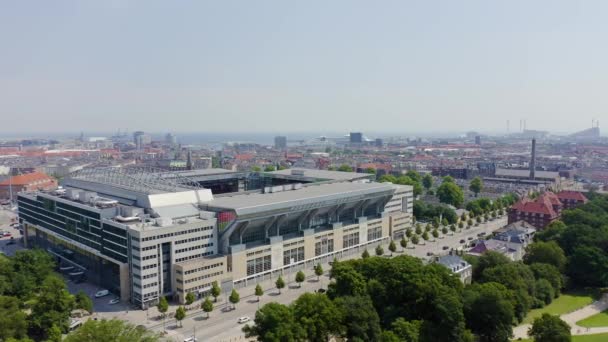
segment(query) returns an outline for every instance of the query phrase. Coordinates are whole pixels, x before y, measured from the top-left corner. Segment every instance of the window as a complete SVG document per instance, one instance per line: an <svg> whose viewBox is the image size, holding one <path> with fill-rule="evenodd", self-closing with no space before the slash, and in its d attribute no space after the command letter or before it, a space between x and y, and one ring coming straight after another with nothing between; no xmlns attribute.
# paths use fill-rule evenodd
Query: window
<svg viewBox="0 0 608 342"><path fill-rule="evenodd" d="M297 247L299 248L294 248L289 250L285 250L284 253L284 259L283 264L285 265L290 265L292 258L294 262L304 261L304 247Z"/></svg>
<svg viewBox="0 0 608 342"><path fill-rule="evenodd" d="M382 237L382 226L368 229L368 239L366 240L370 241L374 240L379 239Z"/></svg>
<svg viewBox="0 0 608 342"><path fill-rule="evenodd" d="M343 236L343 248L346 248L354 246L359 244L359 234L358 232L354 232L356 233L347 234Z"/></svg>
<svg viewBox="0 0 608 342"><path fill-rule="evenodd" d="M334 248L333 239L323 238L323 239L315 244L315 256L317 256L333 252Z"/></svg>
<svg viewBox="0 0 608 342"><path fill-rule="evenodd" d="M247 261L247 276L267 271L271 270L271 257L272 256L268 255L266 256L260 257L253 259Z"/></svg>

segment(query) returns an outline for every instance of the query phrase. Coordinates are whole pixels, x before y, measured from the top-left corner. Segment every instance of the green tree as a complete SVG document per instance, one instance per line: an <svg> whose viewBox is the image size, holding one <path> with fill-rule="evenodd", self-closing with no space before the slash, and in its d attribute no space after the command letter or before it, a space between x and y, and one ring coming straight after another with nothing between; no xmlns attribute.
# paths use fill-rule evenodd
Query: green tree
<svg viewBox="0 0 608 342"><path fill-rule="evenodd" d="M273 302L265 305L255 313L254 325L247 325L242 329L247 338L254 338L259 341L279 342L284 341L304 341L306 338L306 333L302 327L295 319L292 309L284 305Z"/></svg>
<svg viewBox="0 0 608 342"><path fill-rule="evenodd" d="M267 165L264 169L265 172L269 172L276 171L276 167L273 165Z"/></svg>
<svg viewBox="0 0 608 342"><path fill-rule="evenodd" d="M208 296L207 296L201 305L201 309L205 312L207 313L207 318L209 318L210 313L213 311L214 307L212 302ZM258 302L259 300L259 295L258 297ZM256 290L257 291L257 287L256 286ZM256 295L257 295L257 293L256 291Z"/></svg>
<svg viewBox="0 0 608 342"><path fill-rule="evenodd" d="M137 327L124 321L117 319L105 320L107 319L97 320L90 320L86 321L80 328L67 335L63 342L80 342L85 341L108 342L159 342L161 337L142 327Z"/></svg>
<svg viewBox="0 0 608 342"><path fill-rule="evenodd" d="M528 335L532 337L535 342L571 342L571 337L570 326L558 317L547 313L545 313L540 317L535 319L531 327L528 331Z"/></svg>
<svg viewBox="0 0 608 342"><path fill-rule="evenodd" d="M257 166L252 166L251 169L252 172L261 172L262 168L261 170L261 167L256 165Z"/></svg>
<svg viewBox="0 0 608 342"><path fill-rule="evenodd" d="M427 173L422 179L422 184L427 191L428 191L432 188L433 184L433 177L429 174Z"/></svg>
<svg viewBox="0 0 608 342"><path fill-rule="evenodd" d="M376 169L374 168L370 168L372 167L365 169L365 173L372 174L374 174L375 176L376 172Z"/></svg>
<svg viewBox="0 0 608 342"><path fill-rule="evenodd" d="M214 302L217 302L217 298L219 297L221 293L221 289L218 284L217 281L213 281L211 290L211 294L214 298Z"/></svg>
<svg viewBox="0 0 608 342"><path fill-rule="evenodd" d="M425 231L422 235L422 238L426 241L428 241L430 238L428 232Z"/></svg>
<svg viewBox="0 0 608 342"><path fill-rule="evenodd" d="M573 282L579 285L586 286L604 286L608 285L608 256L600 248L589 246L581 246L575 248L569 259L567 273Z"/></svg>
<svg viewBox="0 0 608 342"><path fill-rule="evenodd" d="M382 256L384 254L384 250L381 245L378 245L375 250L376 255L378 256Z"/></svg>
<svg viewBox="0 0 608 342"><path fill-rule="evenodd" d="M534 295L538 302L539 303L543 303L537 306L543 306L547 304L550 304L555 296L555 291L553 287L549 281L545 279L537 279L535 285L535 291Z"/></svg>
<svg viewBox="0 0 608 342"><path fill-rule="evenodd" d="M298 285L301 289L301 283L305 281L305 275L303 271L299 271L296 273L295 280L298 284Z"/></svg>
<svg viewBox="0 0 608 342"><path fill-rule="evenodd" d="M320 263L316 265L314 269L315 274L317 277L317 281L321 280L320 279L320 276L322 276L324 272L322 265Z"/></svg>
<svg viewBox="0 0 608 342"><path fill-rule="evenodd" d="M399 339L399 341L408 342L420 342L420 331L422 327L422 321L418 320L408 321L401 317L398 317L391 325L392 331Z"/></svg>
<svg viewBox="0 0 608 342"><path fill-rule="evenodd" d="M406 241L405 237L402 237L401 241L400 239L400 244L403 249L406 249L407 247L407 239Z"/></svg>
<svg viewBox="0 0 608 342"><path fill-rule="evenodd" d="M415 229L415 234L420 235L422 234L422 229L420 224L418 223L417 222Z"/></svg>
<svg viewBox="0 0 608 342"><path fill-rule="evenodd" d="M27 331L27 326L26 315L20 308L20 302L16 297L4 296L0 296L0 341L5 341L11 338L15 338L20 339L26 337Z"/></svg>
<svg viewBox="0 0 608 342"><path fill-rule="evenodd" d="M49 330L47 336L48 334L47 340L44 342L61 342L62 340L62 332L60 328L56 325L53 325Z"/></svg>
<svg viewBox="0 0 608 342"><path fill-rule="evenodd" d="M57 325L63 331L67 331L69 320L69 316L75 305L74 298L68 291L63 279L56 275L50 274L43 282L35 304L33 305L30 317L30 327L35 337L46 337L49 330L53 325Z"/></svg>
<svg viewBox="0 0 608 342"><path fill-rule="evenodd" d="M411 228L407 228L405 234L406 237L409 238L413 235L413 232Z"/></svg>
<svg viewBox="0 0 608 342"><path fill-rule="evenodd" d="M481 191L482 191L483 187L483 183L482 179L478 176L474 178L470 181L469 189L474 193L476 198Z"/></svg>
<svg viewBox="0 0 608 342"><path fill-rule="evenodd" d="M285 283L282 277L283 276L279 276L275 283L276 286L279 291L279 294L281 294L281 288L282 290L285 286Z"/></svg>
<svg viewBox="0 0 608 342"><path fill-rule="evenodd" d="M168 311L169 305L167 299L164 297L160 297L157 307L158 311L164 316L167 311Z"/></svg>
<svg viewBox="0 0 608 342"><path fill-rule="evenodd" d="M437 229L435 229L432 231L432 235L435 239L439 237L439 233Z"/></svg>
<svg viewBox="0 0 608 342"><path fill-rule="evenodd" d="M362 254L362 258L369 258L370 256L370 255L367 249L366 248Z"/></svg>
<svg viewBox="0 0 608 342"><path fill-rule="evenodd" d="M482 284L474 284L466 288L464 294L464 312L468 327L479 337L480 341L487 342L508 342L512 336L512 325L514 318L514 311L510 291L504 286L498 283L489 282Z"/></svg>
<svg viewBox="0 0 608 342"><path fill-rule="evenodd" d="M448 233L449 231L447 227L445 225L444 228L443 226L441 231L443 235L444 233L444 235Z"/></svg>
<svg viewBox="0 0 608 342"><path fill-rule="evenodd" d="M406 176L413 180L417 182L422 182L422 176L417 171L413 170L409 170L408 172L407 170Z"/></svg>
<svg viewBox="0 0 608 342"><path fill-rule="evenodd" d="M533 273L536 280L544 279L548 281L551 285L554 291L555 297L558 296L563 286L563 277L559 270L554 266L549 264L541 263L534 263L530 265L530 268Z"/></svg>
<svg viewBox="0 0 608 342"><path fill-rule="evenodd" d="M397 248L395 243L394 240L391 240L389 244L388 248L391 253L391 255L396 252Z"/></svg>
<svg viewBox="0 0 608 342"><path fill-rule="evenodd" d="M485 269L507 264L510 263L510 259L504 255L500 253L492 251L488 251L481 256L477 259L478 261L476 265L473 269L473 277L475 280L479 280L482 274Z"/></svg>
<svg viewBox="0 0 608 342"><path fill-rule="evenodd" d="M463 229L464 228L464 224L463 221L460 221L458 224L458 228Z"/></svg>
<svg viewBox="0 0 608 342"><path fill-rule="evenodd" d="M368 296L343 296L338 298L334 301L340 313L341 320L344 325L344 329L341 336L346 338L350 341L377 341L381 333L380 320L371 300Z"/></svg>
<svg viewBox="0 0 608 342"><path fill-rule="evenodd" d="M338 167L337 171L346 172L353 172L353 168L350 166L346 164L343 164L339 167Z"/></svg>
<svg viewBox="0 0 608 342"><path fill-rule="evenodd" d="M555 241L546 242L538 241L527 246L524 258L524 262L528 264L537 263L545 263L553 265L560 270L564 270L567 260L563 250L560 247Z"/></svg>
<svg viewBox="0 0 608 342"><path fill-rule="evenodd" d="M412 244L417 245L419 243L419 239L418 235L413 235L410 240L411 240Z"/></svg>
<svg viewBox="0 0 608 342"><path fill-rule="evenodd" d="M293 304L293 311L295 320L299 323L306 332L307 340L312 341L328 341L331 335L339 334L341 330L341 321L340 312L335 305L325 294L315 293L305 293L298 298Z"/></svg>
<svg viewBox="0 0 608 342"><path fill-rule="evenodd" d="M258 302L260 301L260 297L263 296L264 292L260 284L258 283L255 288L255 295L257 296L257 300Z"/></svg>
<svg viewBox="0 0 608 342"><path fill-rule="evenodd" d="M449 223L447 219L448 218L443 218L441 222L442 225L444 226L448 226L449 224Z"/></svg>
<svg viewBox="0 0 608 342"><path fill-rule="evenodd" d="M442 178L442 182L445 183L455 183L455 179L451 176L445 176Z"/></svg>
<svg viewBox="0 0 608 342"><path fill-rule="evenodd" d="M182 320L186 317L186 313L185 309L181 306L179 306L176 310L175 314L175 318L178 323L179 321L179 325L181 328L182 324Z"/></svg>
<svg viewBox="0 0 608 342"><path fill-rule="evenodd" d="M236 289L232 289L232 291L229 297L229 301L233 304L233 309L236 309L236 304L239 303L240 299L240 296Z"/></svg>
<svg viewBox="0 0 608 342"><path fill-rule="evenodd" d="M85 310L92 314L93 311L93 302L89 296L81 290L75 295L75 308Z"/></svg>
<svg viewBox="0 0 608 342"><path fill-rule="evenodd" d="M464 194L461 188L456 184L452 182L446 182L444 181L437 190L437 197L439 198L440 202L452 205L455 207L459 207L464 201Z"/></svg>
<svg viewBox="0 0 608 342"><path fill-rule="evenodd" d="M190 292L188 292L185 297L185 300L187 305L191 305L195 300L196 299L194 293Z"/></svg>
<svg viewBox="0 0 608 342"><path fill-rule="evenodd" d="M450 230L453 234L454 233L457 231L457 228L455 224L451 224L453 225L450 225Z"/></svg>

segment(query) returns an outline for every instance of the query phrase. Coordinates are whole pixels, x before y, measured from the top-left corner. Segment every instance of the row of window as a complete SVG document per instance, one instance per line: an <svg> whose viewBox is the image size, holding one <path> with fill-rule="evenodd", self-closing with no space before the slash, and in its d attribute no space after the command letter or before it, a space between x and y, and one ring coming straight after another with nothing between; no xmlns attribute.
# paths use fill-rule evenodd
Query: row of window
<svg viewBox="0 0 608 342"><path fill-rule="evenodd" d="M270 252L271 249L269 248L265 249L250 252L245 255L248 257L265 253Z"/></svg>
<svg viewBox="0 0 608 342"><path fill-rule="evenodd" d="M153 278L158 276L158 273L154 273L150 274L143 276L143 279L148 279Z"/></svg>
<svg viewBox="0 0 608 342"><path fill-rule="evenodd" d="M144 288L148 288L158 286L158 282L152 282L154 283L146 284L142 287Z"/></svg>
<svg viewBox="0 0 608 342"><path fill-rule="evenodd" d="M370 241L374 240L379 239L382 237L382 227L376 227L378 228L374 228L368 229L368 236L367 240Z"/></svg>
<svg viewBox="0 0 608 342"><path fill-rule="evenodd" d="M333 252L334 248L334 243L333 239L324 239L320 241L315 243L315 256L317 256Z"/></svg>
<svg viewBox="0 0 608 342"><path fill-rule="evenodd" d="M177 254L185 252L199 249L208 247L212 247L214 245L211 241L211 243L204 244L190 247L185 248L176 250L175 253Z"/></svg>
<svg viewBox="0 0 608 342"><path fill-rule="evenodd" d="M343 236L343 248L346 248L354 246L359 244L360 240L359 236L359 232L355 232L355 233L348 234Z"/></svg>
<svg viewBox="0 0 608 342"><path fill-rule="evenodd" d="M247 260L247 276L271 270L271 256L269 255L265 255L267 256L264 256L249 260Z"/></svg>
<svg viewBox="0 0 608 342"><path fill-rule="evenodd" d="M304 260L304 247L302 246L303 247L292 248L294 249L285 250L283 253L284 259L282 264L287 265L291 264L291 261L295 262L299 262Z"/></svg>
<svg viewBox="0 0 608 342"><path fill-rule="evenodd" d="M217 267L219 267L223 266L223 262L219 262L214 264L208 265L194 269L193 269L186 271L185 272L186 275L203 271Z"/></svg>
<svg viewBox="0 0 608 342"><path fill-rule="evenodd" d="M209 234L211 235L207 235L181 240L175 241L175 244L180 244L197 241L210 238L213 238L213 234Z"/></svg>
<svg viewBox="0 0 608 342"><path fill-rule="evenodd" d="M206 226L208 227L203 227L186 230L170 233L159 235L147 237L144 237L141 241L150 241L158 239L163 239L169 237L198 232L210 230L214 229L213 228L213 226ZM132 238L135 241L139 241L141 240L133 235Z"/></svg>
<svg viewBox="0 0 608 342"><path fill-rule="evenodd" d="M180 262L197 258L205 257L206 256L211 255L215 252L212 251L194 255L181 258L177 258L175 262L177 263Z"/></svg>
<svg viewBox="0 0 608 342"><path fill-rule="evenodd" d="M198 281L212 277L214 277L222 274L224 272L220 271L218 272L212 273L200 276L195 278L189 279L185 281L186 284Z"/></svg>

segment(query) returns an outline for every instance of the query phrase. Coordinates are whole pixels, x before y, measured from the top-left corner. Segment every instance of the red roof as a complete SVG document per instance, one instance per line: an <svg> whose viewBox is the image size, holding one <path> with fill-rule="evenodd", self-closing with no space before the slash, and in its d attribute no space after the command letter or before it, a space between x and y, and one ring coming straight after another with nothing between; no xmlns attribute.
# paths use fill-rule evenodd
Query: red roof
<svg viewBox="0 0 608 342"><path fill-rule="evenodd" d="M557 195L558 198L564 200L574 200L583 202L587 202L588 200L581 192L564 190L564 191L559 192Z"/></svg>
<svg viewBox="0 0 608 342"><path fill-rule="evenodd" d="M554 193L549 192L541 194L535 201L530 200L529 198L525 198L519 201L512 206L512 208L518 211L532 213L538 213L552 217L556 217L558 216L553 207L553 202L556 198ZM561 205L561 201L560 203L558 199L559 205ZM547 194L552 194L552 196Z"/></svg>
<svg viewBox="0 0 608 342"><path fill-rule="evenodd" d="M1 182L0 181L0 185L10 185L8 184L17 185L27 185L33 183L37 181L52 181L53 179L49 176L43 173L39 172L33 172L25 174L14 176Z"/></svg>

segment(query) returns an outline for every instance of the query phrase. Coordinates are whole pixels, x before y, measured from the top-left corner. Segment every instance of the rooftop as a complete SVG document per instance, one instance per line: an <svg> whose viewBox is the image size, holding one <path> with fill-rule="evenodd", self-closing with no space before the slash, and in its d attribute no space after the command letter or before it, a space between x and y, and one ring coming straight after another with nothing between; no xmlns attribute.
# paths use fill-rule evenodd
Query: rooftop
<svg viewBox="0 0 608 342"><path fill-rule="evenodd" d="M52 181L52 178L46 174L39 172L26 173L28 174L17 175L6 179L0 183L0 185L11 185L15 186L20 185L26 185L31 184L35 182L42 181Z"/></svg>
<svg viewBox="0 0 608 342"><path fill-rule="evenodd" d="M530 174L530 170L508 169L503 169L497 168L495 172L496 176L506 177L525 178L529 178ZM541 171L537 170L535 173L535 178L550 179L554 179L559 178L559 173L550 171Z"/></svg>
<svg viewBox="0 0 608 342"><path fill-rule="evenodd" d="M367 173L345 172L313 169L297 168L291 168L293 169L288 169L269 172L267 174L305 180L305 179L343 181L352 181L356 180L369 179L375 176Z"/></svg>
<svg viewBox="0 0 608 342"><path fill-rule="evenodd" d="M385 183L360 183L341 182L327 184L311 185L294 190L288 190L280 192L266 193L242 194L235 193L234 196L218 197L211 201L206 203L208 208L228 210L233 210L239 215L243 215L266 211L281 209L289 209L294 207L303 206L309 207L312 205L321 206L323 201L337 201L349 198L359 197L363 198L372 194L392 194L397 187L391 184Z"/></svg>

